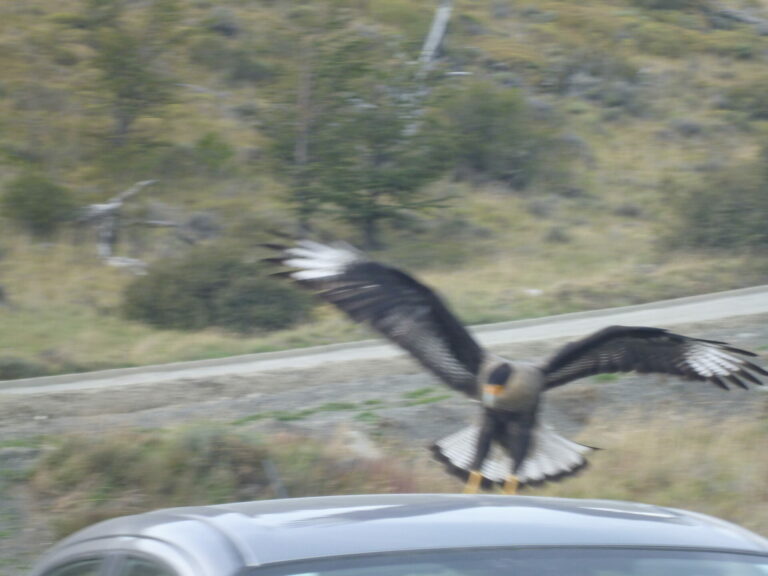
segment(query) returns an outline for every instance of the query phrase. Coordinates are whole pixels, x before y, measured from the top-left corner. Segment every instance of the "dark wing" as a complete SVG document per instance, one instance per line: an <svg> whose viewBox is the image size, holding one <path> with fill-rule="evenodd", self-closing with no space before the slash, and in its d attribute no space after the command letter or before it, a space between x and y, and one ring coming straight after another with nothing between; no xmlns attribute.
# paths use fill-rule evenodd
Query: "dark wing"
<svg viewBox="0 0 768 576"><path fill-rule="evenodd" d="M284 255L269 260L295 269L284 274L300 284L316 290L321 297L335 305L357 322L368 324L407 351L451 387L473 397L477 397L476 378L484 352L464 327L448 309L433 291L402 271L367 259L364 254L349 246L340 244L327 245L304 240L289 248L273 245L269 247L281 250Z"/></svg>
<svg viewBox="0 0 768 576"><path fill-rule="evenodd" d="M547 388L555 387L586 376L604 373L636 371L642 373L661 373L679 376L685 379L708 381L728 390L728 382L747 389L747 382L762 384L756 375L768 375L764 369L749 361L744 357L755 357L754 353L733 347L723 342L685 337L659 328L613 326L601 330L583 339L568 344L552 357L543 368Z"/></svg>

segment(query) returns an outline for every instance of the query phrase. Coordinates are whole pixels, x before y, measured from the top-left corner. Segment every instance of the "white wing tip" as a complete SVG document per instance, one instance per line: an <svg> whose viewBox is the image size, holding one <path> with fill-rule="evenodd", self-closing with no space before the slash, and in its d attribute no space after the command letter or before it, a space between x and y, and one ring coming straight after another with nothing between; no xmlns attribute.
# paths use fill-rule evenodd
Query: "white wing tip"
<svg viewBox="0 0 768 576"><path fill-rule="evenodd" d="M361 253L352 247L341 243L331 245L309 240L298 240L295 246L285 250L285 254L290 257L284 260L283 264L298 270L290 275L295 280L310 280L334 276L342 273L347 266L362 259Z"/></svg>

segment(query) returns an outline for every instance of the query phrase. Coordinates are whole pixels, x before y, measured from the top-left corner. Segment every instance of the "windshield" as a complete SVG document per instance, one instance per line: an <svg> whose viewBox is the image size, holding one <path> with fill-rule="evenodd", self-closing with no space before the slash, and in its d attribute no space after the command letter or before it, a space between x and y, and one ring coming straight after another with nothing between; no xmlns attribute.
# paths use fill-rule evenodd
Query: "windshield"
<svg viewBox="0 0 768 576"><path fill-rule="evenodd" d="M259 568L249 572L248 576L500 576L504 575L525 576L768 576L768 555L762 556L688 550L570 548L551 548L547 549L474 549L431 552L409 552L313 560Z"/></svg>

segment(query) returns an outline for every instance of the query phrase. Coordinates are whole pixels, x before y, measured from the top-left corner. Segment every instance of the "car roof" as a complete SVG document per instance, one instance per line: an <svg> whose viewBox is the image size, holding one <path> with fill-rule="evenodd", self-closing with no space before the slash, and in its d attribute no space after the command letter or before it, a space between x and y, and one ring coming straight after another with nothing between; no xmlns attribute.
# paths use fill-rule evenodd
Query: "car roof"
<svg viewBox="0 0 768 576"><path fill-rule="evenodd" d="M696 513L644 504L618 501L494 495L426 494L398 495L388 494L299 498L165 509L106 521L84 529L62 542L64 546L90 539L129 536L138 536L163 540L181 548L199 547L202 538L207 547L220 547L219 554L237 555L243 565L252 566L330 556L367 554L407 550L432 550L449 548L559 546L694 548L768 554L768 540L730 523Z"/></svg>

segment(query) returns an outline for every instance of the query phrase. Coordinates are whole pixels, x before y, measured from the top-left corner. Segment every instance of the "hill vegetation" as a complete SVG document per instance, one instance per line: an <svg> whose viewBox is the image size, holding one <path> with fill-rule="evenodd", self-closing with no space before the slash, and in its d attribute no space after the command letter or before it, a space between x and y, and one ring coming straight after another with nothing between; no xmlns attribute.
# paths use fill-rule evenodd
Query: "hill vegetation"
<svg viewBox="0 0 768 576"><path fill-rule="evenodd" d="M240 259L229 270L254 270L260 243L272 239L274 230L347 239L418 272L441 289L467 322L485 322L637 302L765 282L768 277L766 250L768 122L768 6L763 0L616 0L515 2L457 0L438 60L428 70L416 63L437 2L423 0L259 2L188 0L32 0L0 6L5 27L0 35L0 195L0 378L198 358L360 338L365 334L322 307L302 314L287 289L269 297L276 303L285 294L284 316L253 312L270 284L249 276L224 284L202 276L222 274L220 266L194 266L196 254L229 253ZM193 275L206 294L188 320L160 320L191 299L152 299L151 294L174 294ZM108 202L139 181L157 180L109 213ZM114 253L99 253L95 239L106 236ZM135 301L144 290L143 310Z"/></svg>
<svg viewBox="0 0 768 576"><path fill-rule="evenodd" d="M318 443L315 439L287 434L262 438L253 434L239 433L209 424L151 431L112 433L98 439L65 435L38 462L29 479L29 487L39 507L45 509L58 538L102 519L169 506L203 504L291 496L367 493L455 492L461 483L446 475L435 462L425 463L422 452L390 447L387 455L365 459L353 455L338 446ZM600 429L603 437L613 437L611 448L595 458L588 472L567 481L524 490L527 495L632 500L690 509L726 518L764 535L768 529L763 481L767 464L752 439L766 431L764 421L727 418L710 427L696 417L682 422L664 415L649 421L646 415L641 424L629 425L623 420L592 424L590 432ZM691 428L704 431L692 437Z"/></svg>

